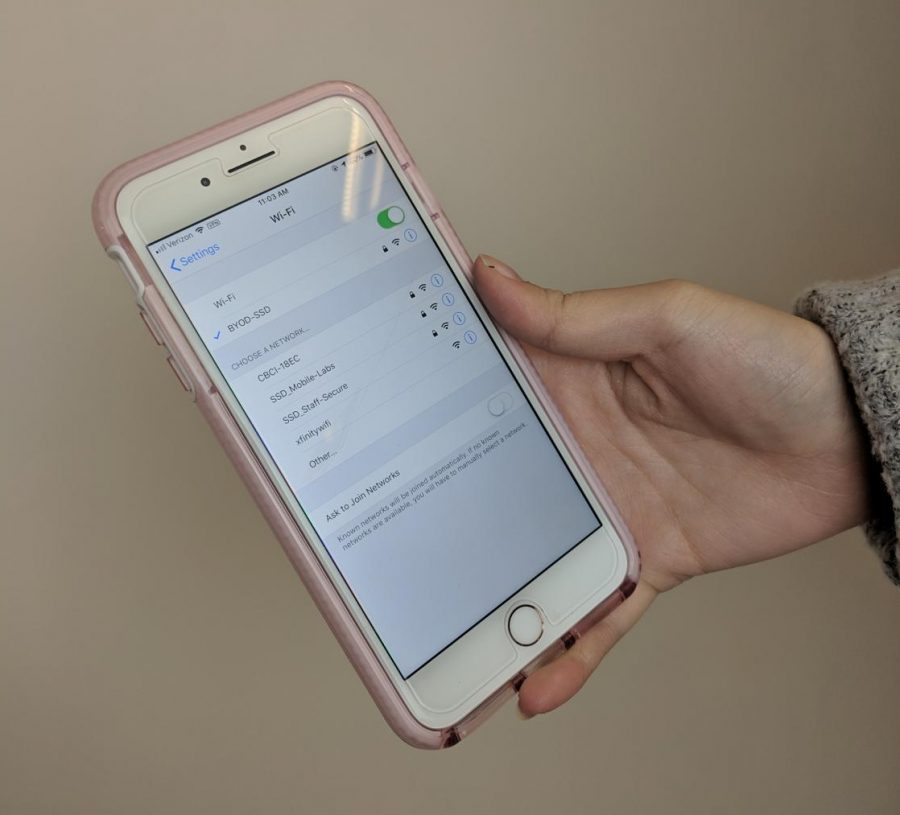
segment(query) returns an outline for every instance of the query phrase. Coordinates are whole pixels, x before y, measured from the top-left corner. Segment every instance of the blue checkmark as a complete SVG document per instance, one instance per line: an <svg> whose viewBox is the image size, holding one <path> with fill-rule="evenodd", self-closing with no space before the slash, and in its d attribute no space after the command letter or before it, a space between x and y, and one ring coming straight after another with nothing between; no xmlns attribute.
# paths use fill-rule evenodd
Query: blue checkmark
<svg viewBox="0 0 900 815"><path fill-rule="evenodd" d="M217 331L215 335L214 334L214 339L218 340L219 339L221 335L221 330Z"/></svg>

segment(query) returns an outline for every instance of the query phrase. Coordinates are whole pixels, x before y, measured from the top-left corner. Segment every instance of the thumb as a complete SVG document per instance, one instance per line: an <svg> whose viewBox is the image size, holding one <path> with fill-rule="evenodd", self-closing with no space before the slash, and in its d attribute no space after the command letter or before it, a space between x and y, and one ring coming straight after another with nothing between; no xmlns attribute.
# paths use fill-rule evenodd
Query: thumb
<svg viewBox="0 0 900 815"><path fill-rule="evenodd" d="M665 319L678 283L670 281L619 288L566 293L541 287L522 280L511 268L491 256L479 255L473 267L474 283L479 295L497 322L517 339L558 354L610 361L625 360L645 354L657 347L671 331L671 321Z"/></svg>
<svg viewBox="0 0 900 815"><path fill-rule="evenodd" d="M519 689L519 710L523 718L530 718L537 714L549 712L572 698L585 683L609 651L635 624L649 607L657 595L657 591L647 581L641 580L634 594L608 616L597 623L583 634L567 652L529 676Z"/></svg>

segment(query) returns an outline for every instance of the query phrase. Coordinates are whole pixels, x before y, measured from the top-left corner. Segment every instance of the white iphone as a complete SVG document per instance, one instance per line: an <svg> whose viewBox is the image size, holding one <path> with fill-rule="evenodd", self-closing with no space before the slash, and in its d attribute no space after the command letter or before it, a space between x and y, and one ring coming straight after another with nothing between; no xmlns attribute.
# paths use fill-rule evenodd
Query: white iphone
<svg viewBox="0 0 900 815"><path fill-rule="evenodd" d="M470 285L468 257L385 114L366 92L346 83L324 83L135 160L110 173L95 198L95 226L107 250L126 271L145 321L222 442L390 725L410 743L431 748L455 743L511 695L528 672L569 646L583 629L630 594L637 577L637 552L612 506L518 346L495 327Z"/></svg>

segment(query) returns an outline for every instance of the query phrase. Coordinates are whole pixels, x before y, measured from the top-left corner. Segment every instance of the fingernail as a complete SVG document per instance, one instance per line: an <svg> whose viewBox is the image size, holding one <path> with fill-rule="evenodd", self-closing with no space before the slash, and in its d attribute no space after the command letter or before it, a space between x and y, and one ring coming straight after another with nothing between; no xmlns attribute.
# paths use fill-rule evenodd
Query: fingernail
<svg viewBox="0 0 900 815"><path fill-rule="evenodd" d="M491 256L482 254L478 256L476 263L480 263L489 268L508 278L516 279L517 275L513 270L501 261Z"/></svg>
<svg viewBox="0 0 900 815"><path fill-rule="evenodd" d="M519 719L523 721L526 721L533 718L533 714L529 714L524 712L521 708L517 706L516 709L516 714Z"/></svg>

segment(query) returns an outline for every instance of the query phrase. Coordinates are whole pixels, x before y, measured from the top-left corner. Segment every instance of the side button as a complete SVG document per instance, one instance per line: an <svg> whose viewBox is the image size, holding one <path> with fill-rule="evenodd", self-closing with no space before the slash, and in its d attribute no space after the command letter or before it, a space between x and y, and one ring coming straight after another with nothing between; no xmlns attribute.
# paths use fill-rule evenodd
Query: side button
<svg viewBox="0 0 900 815"><path fill-rule="evenodd" d="M425 203L428 213L432 220L438 219L441 215L440 209L436 202L427 190L427 186L416 164L411 161L406 169L407 175L411 182L413 187L420 198Z"/></svg>
<svg viewBox="0 0 900 815"><path fill-rule="evenodd" d="M190 381L180 368L178 364L170 354L167 359L169 366L178 379L184 390L193 394L193 390Z"/></svg>
<svg viewBox="0 0 900 815"><path fill-rule="evenodd" d="M148 331L153 338L157 345L163 345L164 343L154 323L153 318L148 315L142 308L139 312L141 319Z"/></svg>
<svg viewBox="0 0 900 815"><path fill-rule="evenodd" d="M142 303L145 286L139 274L132 264L128 256L121 247L114 245L107 250L108 255L116 261L123 273L133 291L136 301L140 306Z"/></svg>

